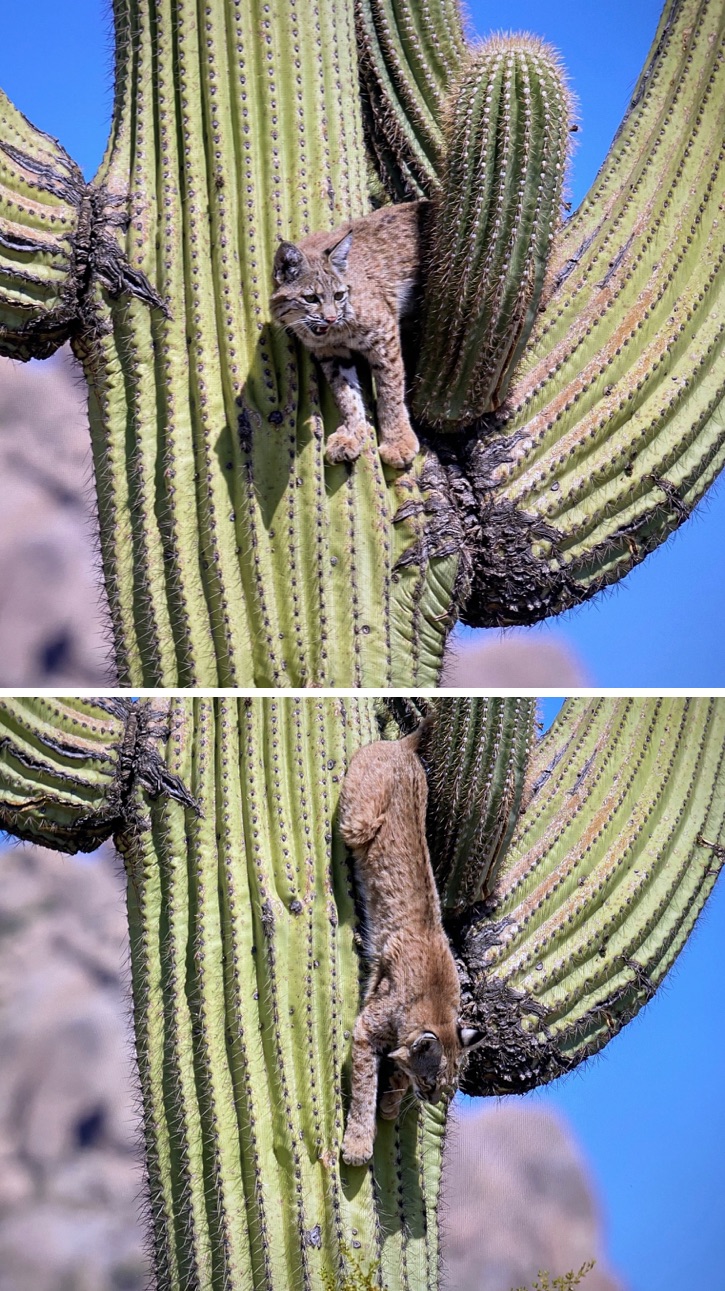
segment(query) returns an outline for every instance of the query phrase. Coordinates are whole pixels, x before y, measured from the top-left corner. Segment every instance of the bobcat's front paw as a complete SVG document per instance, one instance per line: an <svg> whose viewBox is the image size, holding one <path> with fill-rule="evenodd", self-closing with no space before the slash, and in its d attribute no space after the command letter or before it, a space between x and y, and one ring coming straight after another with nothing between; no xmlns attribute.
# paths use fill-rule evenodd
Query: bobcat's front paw
<svg viewBox="0 0 725 1291"><path fill-rule="evenodd" d="M404 469L412 463L419 450L419 441L407 421L396 426L393 432L381 432L381 441L379 447L380 457L384 463L396 469Z"/></svg>
<svg viewBox="0 0 725 1291"><path fill-rule="evenodd" d="M358 1166L366 1164L373 1156L373 1138L349 1124L344 1136L342 1146L342 1158L347 1165Z"/></svg>
<svg viewBox="0 0 725 1291"><path fill-rule="evenodd" d="M343 424L328 439L326 449L326 458L329 463L336 464L346 461L355 461L360 455L364 441L367 427L363 426L356 428L351 428Z"/></svg>

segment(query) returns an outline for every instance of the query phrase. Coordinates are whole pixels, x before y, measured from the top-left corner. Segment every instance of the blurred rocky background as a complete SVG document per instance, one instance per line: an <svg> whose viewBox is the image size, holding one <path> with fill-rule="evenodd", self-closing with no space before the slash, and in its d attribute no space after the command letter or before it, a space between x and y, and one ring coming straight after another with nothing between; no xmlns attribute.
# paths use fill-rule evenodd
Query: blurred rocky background
<svg viewBox="0 0 725 1291"><path fill-rule="evenodd" d="M504 1291L532 1285L541 1269L556 1278L595 1259L595 1267L581 1280L582 1291L627 1291L609 1269L605 1253L601 1217L589 1171L573 1135L563 1119L548 1110L510 1099L472 1113L459 1111L450 1119L444 1166L442 1215L443 1291Z"/></svg>
<svg viewBox="0 0 725 1291"><path fill-rule="evenodd" d="M82 375L67 349L45 362L24 364L0 358L0 686L59 686L113 684L108 614L100 571L85 388ZM513 632L502 635L492 631L472 640L453 640L447 655L442 685L461 687L497 687L568 688L589 684L584 668L562 636L553 631L549 640L530 640Z"/></svg>
<svg viewBox="0 0 725 1291"><path fill-rule="evenodd" d="M143 1176L138 1144L135 1086L125 983L128 957L122 882L110 849L90 859L72 857L22 844L0 852L0 1291L141 1291L147 1282L141 1223Z"/></svg>
<svg viewBox="0 0 725 1291"><path fill-rule="evenodd" d="M0 687L112 684L107 616L99 568L89 436L84 381L67 350L42 363L25 364L0 358Z"/></svg>
<svg viewBox="0 0 725 1291"><path fill-rule="evenodd" d="M127 990L128 958L122 875L110 847L91 857L70 857L26 844L0 850L0 1291L141 1291L148 1284L143 1232L143 1172L138 1143L138 1094L133 1067ZM514 1101L455 1118L448 1141L443 1202L444 1291L505 1291L532 1284L540 1268L556 1276L596 1257L597 1265L582 1283L582 1291L626 1291L607 1269L599 1215L588 1170L567 1127L548 1112Z"/></svg>
<svg viewBox="0 0 725 1291"><path fill-rule="evenodd" d="M529 637L514 630L503 633L491 631L477 633L469 638L453 638L447 647L440 686L463 688L510 688L523 687L536 689L557 688L566 689L591 686L583 664L564 638L553 632L549 639Z"/></svg>

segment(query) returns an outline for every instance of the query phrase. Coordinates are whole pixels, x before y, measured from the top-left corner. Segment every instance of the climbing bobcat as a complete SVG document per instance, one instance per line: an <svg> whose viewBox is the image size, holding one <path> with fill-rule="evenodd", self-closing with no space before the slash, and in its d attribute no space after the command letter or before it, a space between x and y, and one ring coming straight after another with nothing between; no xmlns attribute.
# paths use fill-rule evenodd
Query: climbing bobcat
<svg viewBox="0 0 725 1291"><path fill-rule="evenodd" d="M460 987L456 967L441 921L441 912L425 835L427 780L416 751L421 731L398 741L382 741L363 747L353 757L342 787L339 811L340 833L354 855L356 880L365 911L364 935L369 974L362 1007L353 1034L351 1100L342 1147L343 1160L352 1165L361 1165L372 1157L375 1132L378 1074L384 1056L392 1066L392 1073L380 1100L380 1115L394 1120L408 1085L419 1099L434 1102L456 1087L460 1062L465 1052L483 1038L482 1033L459 1023Z"/></svg>
<svg viewBox="0 0 725 1291"><path fill-rule="evenodd" d="M367 431L365 405L352 354L362 354L368 361L375 379L381 458L389 466L401 469L411 464L419 448L405 405L405 378L398 321L414 307L420 276L420 244L429 203L424 201L383 208L336 231L313 233L298 244L282 241L276 252L273 270L275 289L270 300L274 320L292 331L320 361L343 420L327 442L328 462L354 461L359 455Z"/></svg>

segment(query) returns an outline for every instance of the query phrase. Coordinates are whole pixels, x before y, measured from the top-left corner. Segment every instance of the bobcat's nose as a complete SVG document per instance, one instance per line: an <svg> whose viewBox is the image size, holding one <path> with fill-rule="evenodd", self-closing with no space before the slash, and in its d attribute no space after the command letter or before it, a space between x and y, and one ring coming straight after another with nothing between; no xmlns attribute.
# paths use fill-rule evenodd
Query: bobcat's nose
<svg viewBox="0 0 725 1291"><path fill-rule="evenodd" d="M324 321L331 324L335 322L337 318L337 312L332 312L326 311L323 316L324 317Z"/></svg>

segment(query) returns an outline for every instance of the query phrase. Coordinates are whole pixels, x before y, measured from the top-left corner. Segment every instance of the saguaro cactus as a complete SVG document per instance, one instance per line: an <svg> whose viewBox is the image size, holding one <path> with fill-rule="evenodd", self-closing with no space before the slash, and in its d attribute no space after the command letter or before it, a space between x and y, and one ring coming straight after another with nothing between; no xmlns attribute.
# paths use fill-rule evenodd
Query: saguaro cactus
<svg viewBox="0 0 725 1291"><path fill-rule="evenodd" d="M103 565L122 684L435 684L447 632L460 613L471 623L530 622L574 604L623 574L686 517L722 465L722 272L721 163L724 0L669 0L627 115L590 195L574 218L556 232L569 107L555 59L527 39L467 50L454 0L314 0L114 0L116 71L113 121L105 160L89 186L65 151L0 98L0 353L41 358L69 338L87 374ZM437 231L426 253L421 362L411 393L425 452L403 475L383 469L372 437L354 468L324 464L324 435L336 425L335 409L307 354L266 324L275 243L364 214L369 204L365 138L379 193L434 200ZM450 239L450 204L461 210L460 239ZM436 425L467 430L436 438Z"/></svg>
<svg viewBox="0 0 725 1291"><path fill-rule="evenodd" d="M397 1123L379 1122L371 1168L345 1168L340 1156L348 1086L350 1036L359 1001L360 968L350 864L336 826L336 807L347 762L360 744L400 733L398 709L366 699L71 701L0 700L0 828L65 850L88 849L112 833L126 865L134 1011L148 1173L148 1215L158 1288L201 1291L331 1291L431 1291L438 1286L437 1205L446 1109L408 1103ZM601 1046L647 1001L686 939L725 859L725 700L573 700L528 760L533 718L530 701L439 700L430 703L437 720L424 754L439 815L455 807L471 843L464 880L456 835L440 833L439 871L469 1019L485 1027L488 1041L468 1067L464 1083L470 1092L513 1091L548 1081ZM498 823L498 850L475 824L476 818Z"/></svg>

